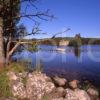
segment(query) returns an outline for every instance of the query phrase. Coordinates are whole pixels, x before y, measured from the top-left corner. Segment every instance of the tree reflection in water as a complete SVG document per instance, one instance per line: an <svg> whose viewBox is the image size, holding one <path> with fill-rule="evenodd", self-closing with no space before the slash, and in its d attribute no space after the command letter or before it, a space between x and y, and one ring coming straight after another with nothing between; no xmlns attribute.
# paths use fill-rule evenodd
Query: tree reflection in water
<svg viewBox="0 0 100 100"><path fill-rule="evenodd" d="M74 47L74 52L75 56L79 58L81 53L80 47Z"/></svg>

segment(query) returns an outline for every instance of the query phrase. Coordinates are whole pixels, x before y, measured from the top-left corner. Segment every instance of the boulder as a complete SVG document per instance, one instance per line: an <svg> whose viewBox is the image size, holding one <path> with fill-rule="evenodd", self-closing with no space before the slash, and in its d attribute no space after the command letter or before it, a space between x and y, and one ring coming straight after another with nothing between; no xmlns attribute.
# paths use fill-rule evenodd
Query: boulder
<svg viewBox="0 0 100 100"><path fill-rule="evenodd" d="M75 90L75 94L78 99L79 100L91 100L89 96L85 90L77 89Z"/></svg>
<svg viewBox="0 0 100 100"><path fill-rule="evenodd" d="M79 81L78 80L74 80L70 82L69 81L69 86L74 89L78 88L78 85Z"/></svg>
<svg viewBox="0 0 100 100"><path fill-rule="evenodd" d="M61 94L66 91L64 89L63 87L59 87L55 90L59 93Z"/></svg>
<svg viewBox="0 0 100 100"><path fill-rule="evenodd" d="M61 78L57 76L52 79L54 79L54 83L59 86L65 86L67 82L67 80L63 78Z"/></svg>
<svg viewBox="0 0 100 100"><path fill-rule="evenodd" d="M47 81L48 77L44 74L40 73L36 73L34 72L33 74L29 74L28 77L26 85L27 95L30 100L41 100L42 97L46 94L48 94L52 92L53 90L54 88L55 90L55 85L51 82Z"/></svg>
<svg viewBox="0 0 100 100"><path fill-rule="evenodd" d="M66 88L66 93L65 100L78 100L78 98L76 96L74 91L68 88L67 90Z"/></svg>
<svg viewBox="0 0 100 100"><path fill-rule="evenodd" d="M67 91L66 95L65 100L91 100L89 96L86 91L78 89L74 90L74 91L70 89L66 89L66 93Z"/></svg>
<svg viewBox="0 0 100 100"><path fill-rule="evenodd" d="M94 96L99 96L99 92L95 89L93 88L89 88L87 91L89 95Z"/></svg>
<svg viewBox="0 0 100 100"><path fill-rule="evenodd" d="M56 96L57 94L59 98L64 97L65 97L66 93L65 89L63 87L60 87L56 88L56 89L55 93L56 91Z"/></svg>
<svg viewBox="0 0 100 100"><path fill-rule="evenodd" d="M13 81L18 79L18 78L14 72L10 71L7 73L7 75L10 81Z"/></svg>
<svg viewBox="0 0 100 100"><path fill-rule="evenodd" d="M11 71L7 73L8 77L10 81L9 85L11 89L11 91L13 95L14 96L22 99L27 97L26 89L24 83L20 80L22 80L20 76L19 78L15 73L16 72Z"/></svg>
<svg viewBox="0 0 100 100"><path fill-rule="evenodd" d="M89 88L87 91L88 95L89 94L91 98L91 100L100 100L98 99L99 97L99 93L96 89L92 88Z"/></svg>
<svg viewBox="0 0 100 100"><path fill-rule="evenodd" d="M43 96L48 98L45 100L62 100L62 98L64 98L66 94L65 91L66 90L62 87L57 87L59 88L56 88L50 93ZM44 100L44 99L45 98L41 99Z"/></svg>
<svg viewBox="0 0 100 100"><path fill-rule="evenodd" d="M27 96L26 88L25 88L23 83L19 81L14 81L12 82L10 88L11 86L11 89L13 96L23 99L28 97Z"/></svg>

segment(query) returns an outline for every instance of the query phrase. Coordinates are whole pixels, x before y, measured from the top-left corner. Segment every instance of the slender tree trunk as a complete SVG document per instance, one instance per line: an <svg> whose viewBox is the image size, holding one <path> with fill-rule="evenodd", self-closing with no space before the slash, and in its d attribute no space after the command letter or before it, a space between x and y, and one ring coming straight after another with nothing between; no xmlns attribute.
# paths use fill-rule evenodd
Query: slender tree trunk
<svg viewBox="0 0 100 100"><path fill-rule="evenodd" d="M0 67L3 67L5 63L5 60L4 49L3 36L3 19L4 18L0 17Z"/></svg>
<svg viewBox="0 0 100 100"><path fill-rule="evenodd" d="M10 59L13 54L17 49L20 44L19 42L17 43L16 43L14 47L7 53L7 57L6 58L8 64L10 60Z"/></svg>

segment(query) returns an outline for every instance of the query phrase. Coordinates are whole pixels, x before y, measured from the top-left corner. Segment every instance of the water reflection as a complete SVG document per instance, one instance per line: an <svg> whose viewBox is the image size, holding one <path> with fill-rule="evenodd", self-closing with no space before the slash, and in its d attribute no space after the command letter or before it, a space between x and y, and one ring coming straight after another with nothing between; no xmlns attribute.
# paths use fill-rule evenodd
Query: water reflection
<svg viewBox="0 0 100 100"><path fill-rule="evenodd" d="M79 58L81 54L81 50L80 47L76 47L75 46L74 51L75 56Z"/></svg>

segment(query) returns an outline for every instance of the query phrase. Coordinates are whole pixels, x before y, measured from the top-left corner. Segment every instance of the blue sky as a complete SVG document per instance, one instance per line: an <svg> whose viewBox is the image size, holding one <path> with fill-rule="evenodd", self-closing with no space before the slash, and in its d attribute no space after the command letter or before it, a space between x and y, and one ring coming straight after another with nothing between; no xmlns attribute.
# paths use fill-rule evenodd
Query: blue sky
<svg viewBox="0 0 100 100"><path fill-rule="evenodd" d="M50 35L38 35L33 37L41 38L51 37L54 33L61 31L62 31L66 28L70 27L71 29L71 31L70 31L65 34L63 34L62 36L71 37L75 36L76 33L81 33L82 37L96 37L100 38L100 0L40 0L42 1L38 3L37 6L40 10L50 9L51 13L55 15L58 18L51 21L40 21L41 23L40 27L43 31L48 33ZM31 31L33 26L33 22L25 19L22 19L21 22L25 24L29 32ZM31 36L32 39L33 36Z"/></svg>

